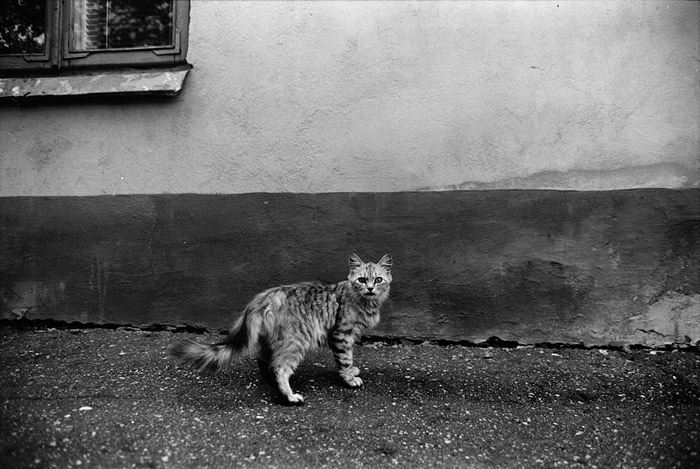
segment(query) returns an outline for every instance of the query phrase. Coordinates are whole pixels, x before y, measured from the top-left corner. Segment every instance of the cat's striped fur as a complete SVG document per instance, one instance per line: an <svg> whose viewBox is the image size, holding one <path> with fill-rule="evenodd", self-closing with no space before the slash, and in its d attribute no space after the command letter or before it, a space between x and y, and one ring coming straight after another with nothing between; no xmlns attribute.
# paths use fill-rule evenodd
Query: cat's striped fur
<svg viewBox="0 0 700 469"><path fill-rule="evenodd" d="M364 262L354 253L349 260L350 271L347 280L327 285L311 282L280 286L263 291L251 300L224 340L216 344L204 344L188 341L176 345L172 351L174 355L197 367L201 372L225 370L236 356L244 352L256 354L262 375L271 384L276 387L290 404L303 404L303 396L292 391L289 384L289 379L309 349L328 343L332 351L341 377L350 387L359 387L364 383L359 376L359 369L353 365L353 344L361 335L364 330L374 327L380 320L380 306L388 298L392 277L391 272L392 258L386 254L378 263Z"/></svg>

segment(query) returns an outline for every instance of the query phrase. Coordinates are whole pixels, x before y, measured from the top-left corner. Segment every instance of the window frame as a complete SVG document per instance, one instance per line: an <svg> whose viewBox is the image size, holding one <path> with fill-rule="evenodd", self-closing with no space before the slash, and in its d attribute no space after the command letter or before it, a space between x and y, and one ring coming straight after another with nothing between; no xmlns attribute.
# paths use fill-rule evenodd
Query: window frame
<svg viewBox="0 0 700 469"><path fill-rule="evenodd" d="M96 69L100 70L134 68L160 69L187 65L186 58L187 54L190 11L190 0L173 0L173 15L172 44L165 46L119 49L80 51L73 50L71 43L71 23L73 12L73 0L46 0L45 48L42 54L31 53L0 55L0 75L37 75L42 74L59 75L83 69Z"/></svg>

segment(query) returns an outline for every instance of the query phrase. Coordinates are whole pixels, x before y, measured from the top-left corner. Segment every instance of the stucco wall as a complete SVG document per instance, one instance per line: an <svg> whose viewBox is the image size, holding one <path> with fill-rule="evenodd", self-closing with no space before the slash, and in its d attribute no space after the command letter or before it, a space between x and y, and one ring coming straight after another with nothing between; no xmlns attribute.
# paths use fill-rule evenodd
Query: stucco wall
<svg viewBox="0 0 700 469"><path fill-rule="evenodd" d="M189 60L194 66L181 96L169 100L83 101L0 106L0 196L195 193L383 191L514 188L598 190L651 187L679 188L700 187L699 2L295 2L193 1L191 15Z"/></svg>
<svg viewBox="0 0 700 469"><path fill-rule="evenodd" d="M188 60L194 65L181 94L171 98L92 98L0 103L0 319L23 317L101 322L224 325L252 294L267 286L309 278L335 281L344 276L344 257L351 252L394 255L396 271L392 301L378 334L482 341L493 334L509 340L662 345L700 343L700 23L700 2L585 1L581 2L298 2L192 1Z"/></svg>
<svg viewBox="0 0 700 469"><path fill-rule="evenodd" d="M298 194L194 194L79 197L0 197L0 319L54 319L92 323L193 325L221 329L229 326L252 296L270 286L310 279L332 282L346 278L348 253L357 252L366 260L377 260L386 252L394 257L392 293L375 335L413 338L482 341L492 337L524 343L553 342L598 345L700 346L700 190L641 189L618 191L466 191Z"/></svg>

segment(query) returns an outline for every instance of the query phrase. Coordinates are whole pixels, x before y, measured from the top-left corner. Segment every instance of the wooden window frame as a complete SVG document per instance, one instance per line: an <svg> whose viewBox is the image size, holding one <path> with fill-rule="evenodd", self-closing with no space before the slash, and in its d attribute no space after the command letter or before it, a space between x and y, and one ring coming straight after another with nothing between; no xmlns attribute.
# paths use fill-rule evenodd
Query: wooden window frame
<svg viewBox="0 0 700 469"><path fill-rule="evenodd" d="M88 69L102 70L143 68L152 69L172 68L187 65L186 58L188 46L188 39L190 0L173 0L173 31L172 44L167 46L126 49L86 51L77 51L72 49L70 31L71 27L72 5L71 0L46 0L45 47L43 53L32 53L8 55L0 55L0 76L27 76L72 74L76 71Z"/></svg>

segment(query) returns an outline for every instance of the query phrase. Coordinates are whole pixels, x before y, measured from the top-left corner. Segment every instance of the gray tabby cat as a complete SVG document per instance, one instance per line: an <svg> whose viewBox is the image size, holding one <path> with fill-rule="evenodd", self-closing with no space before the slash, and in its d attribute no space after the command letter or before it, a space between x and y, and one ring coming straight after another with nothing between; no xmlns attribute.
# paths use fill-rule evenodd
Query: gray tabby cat
<svg viewBox="0 0 700 469"><path fill-rule="evenodd" d="M353 343L362 336L364 330L372 328L379 322L381 305L388 297L390 291L392 258L386 254L376 263L364 262L354 253L349 259L350 272L346 280L333 284L308 282L271 288L255 296L248 304L223 341L216 344L202 344L187 340L172 348L172 354L197 367L200 372L216 372L225 370L236 356L246 351L257 354L261 374L266 381L277 388L289 404L304 404L304 398L291 390L289 379L309 349L327 343L332 351L341 377L349 387L362 387L363 381L359 376L360 370L353 365Z"/></svg>

